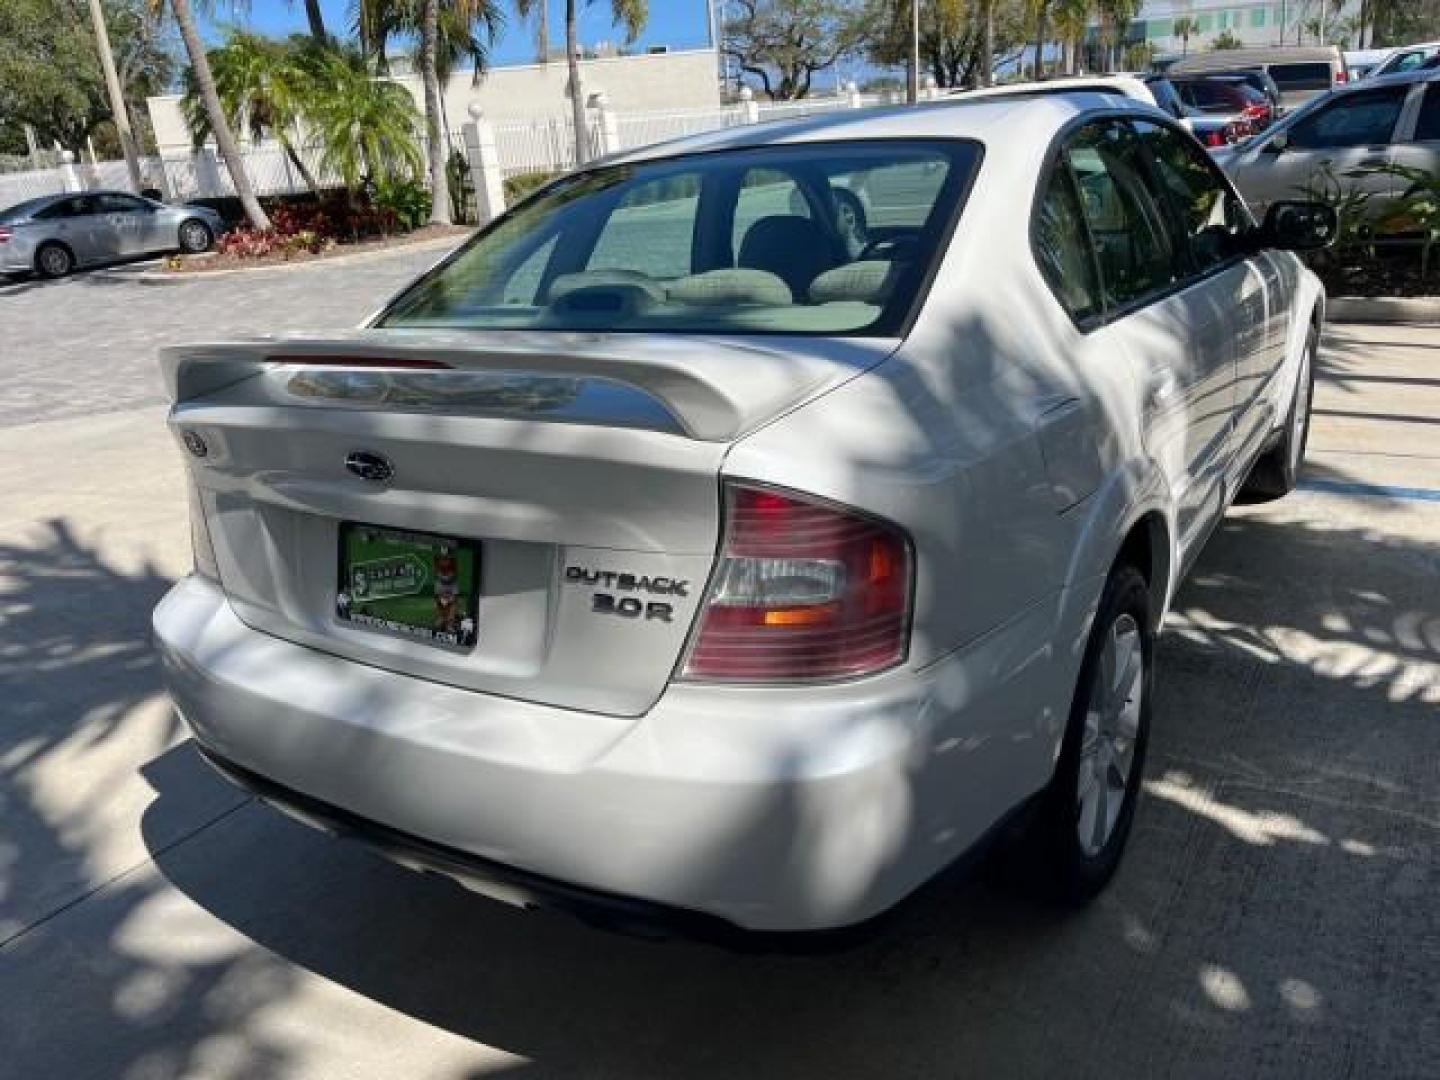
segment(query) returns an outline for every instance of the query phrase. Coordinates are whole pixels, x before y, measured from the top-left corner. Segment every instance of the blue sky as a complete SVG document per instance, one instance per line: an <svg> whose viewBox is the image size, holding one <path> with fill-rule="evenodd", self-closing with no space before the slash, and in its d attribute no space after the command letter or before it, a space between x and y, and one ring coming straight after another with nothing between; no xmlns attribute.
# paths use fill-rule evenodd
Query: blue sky
<svg viewBox="0 0 1440 1080"><path fill-rule="evenodd" d="M709 37L706 0L651 0L648 26L637 42L640 46L665 44L677 48L705 45ZM230 23L245 25L258 32L277 35L306 31L307 27L302 0L249 0L248 13L242 4L236 14L224 0L217 0L207 36L212 37L214 27ZM525 63L534 59L534 34L532 28L518 21L508 0L504 0L509 18L506 31L493 50L495 64ZM611 23L609 0L580 1L580 38L587 45L603 40L618 40L620 36ZM333 32L348 31L350 0L321 0L327 27ZM563 45L564 0L549 0L551 10L550 31L554 46Z"/></svg>

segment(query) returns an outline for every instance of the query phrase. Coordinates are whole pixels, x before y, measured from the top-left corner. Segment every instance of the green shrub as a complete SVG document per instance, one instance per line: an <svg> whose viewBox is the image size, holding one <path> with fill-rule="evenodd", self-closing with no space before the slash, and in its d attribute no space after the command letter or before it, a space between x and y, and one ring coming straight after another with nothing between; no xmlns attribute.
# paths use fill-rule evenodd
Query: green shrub
<svg viewBox="0 0 1440 1080"><path fill-rule="evenodd" d="M560 171L539 171L519 174L508 177L502 182L507 207L513 205L560 175Z"/></svg>
<svg viewBox="0 0 1440 1080"><path fill-rule="evenodd" d="M373 203L380 210L390 212L401 229L407 231L420 227L429 219L431 208L431 197L427 189L416 181L405 179L390 179L375 184Z"/></svg>

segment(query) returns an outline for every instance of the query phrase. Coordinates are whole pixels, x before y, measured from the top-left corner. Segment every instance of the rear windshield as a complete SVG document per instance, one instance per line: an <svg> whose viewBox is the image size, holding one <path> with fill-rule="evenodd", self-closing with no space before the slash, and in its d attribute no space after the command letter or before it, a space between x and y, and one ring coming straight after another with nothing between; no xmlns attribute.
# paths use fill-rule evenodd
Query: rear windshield
<svg viewBox="0 0 1440 1080"><path fill-rule="evenodd" d="M977 144L961 141L885 141L734 150L599 168L560 181L516 208L396 299L378 325L396 327L888 335L898 331L914 308L980 154Z"/></svg>
<svg viewBox="0 0 1440 1080"><path fill-rule="evenodd" d="M1261 103L1265 97L1257 90L1240 80L1226 81L1205 80L1181 84L1181 94L1187 103L1206 110L1241 110L1248 104Z"/></svg>
<svg viewBox="0 0 1440 1080"><path fill-rule="evenodd" d="M1269 65L1268 69L1269 73L1279 88L1283 91L1328 89L1332 84L1332 69L1330 64L1322 62L1309 62L1305 63L1278 63Z"/></svg>

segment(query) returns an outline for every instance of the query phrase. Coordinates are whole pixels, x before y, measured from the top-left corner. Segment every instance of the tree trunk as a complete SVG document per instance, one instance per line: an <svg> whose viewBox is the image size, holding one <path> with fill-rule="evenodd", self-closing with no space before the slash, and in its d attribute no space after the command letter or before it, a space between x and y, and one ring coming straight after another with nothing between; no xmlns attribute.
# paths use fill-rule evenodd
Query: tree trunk
<svg viewBox="0 0 1440 1080"><path fill-rule="evenodd" d="M1034 78L1038 80L1044 77L1044 46L1047 30L1047 15L1045 2L1037 3L1035 55L1034 66Z"/></svg>
<svg viewBox="0 0 1440 1080"><path fill-rule="evenodd" d="M305 0L305 8L311 36L318 43L323 45L327 43L328 39L319 0Z"/></svg>
<svg viewBox="0 0 1440 1080"><path fill-rule="evenodd" d="M299 173L307 188L314 194L319 195L319 188L313 175L295 149L292 143L287 138L280 140L282 147L291 163Z"/></svg>
<svg viewBox="0 0 1440 1080"><path fill-rule="evenodd" d="M448 225L452 222L447 173L445 167L446 150L440 124L441 90L436 69L436 46L438 38L438 14L439 0L423 0L419 58L424 89L427 154L432 204L429 220L431 224Z"/></svg>
<svg viewBox="0 0 1440 1080"><path fill-rule="evenodd" d="M179 28L194 74L195 81L213 134L247 218L256 231L270 231L271 224L255 195L245 170L244 163L220 101L206 52L190 7L190 0L170 0L172 10Z"/></svg>
<svg viewBox="0 0 1440 1080"><path fill-rule="evenodd" d="M103 11L99 0L90 0L89 7L115 126L127 168L127 172L132 190L138 194L143 187L138 157L132 134L127 107L116 70Z"/></svg>
<svg viewBox="0 0 1440 1080"><path fill-rule="evenodd" d="M993 85L994 23L994 0L982 0L982 31L980 83L987 87Z"/></svg>
<svg viewBox="0 0 1440 1080"><path fill-rule="evenodd" d="M582 165L589 161L589 142L584 93L581 80L577 34L576 0L566 0L566 50L574 131L576 166Z"/></svg>

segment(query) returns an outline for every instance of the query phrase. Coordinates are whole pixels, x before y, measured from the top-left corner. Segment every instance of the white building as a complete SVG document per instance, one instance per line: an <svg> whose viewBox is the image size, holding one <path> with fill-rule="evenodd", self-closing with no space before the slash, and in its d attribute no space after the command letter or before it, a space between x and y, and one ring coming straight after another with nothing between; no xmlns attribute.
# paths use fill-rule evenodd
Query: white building
<svg viewBox="0 0 1440 1080"><path fill-rule="evenodd" d="M1310 25L1314 19L1324 19L1328 42L1345 46L1343 29L1360 11L1360 0L1346 0L1337 15L1330 0L1148 0L1130 27L1126 40L1148 42L1159 56L1206 50L1217 36L1228 31L1246 47L1296 43L1313 44L1317 41ZM1195 23L1187 45L1174 32L1175 20L1186 16ZM1360 47L1351 37L1348 48Z"/></svg>
<svg viewBox="0 0 1440 1080"><path fill-rule="evenodd" d="M581 62L581 80L587 97L603 91L616 111L711 109L720 107L716 52L711 48L593 59ZM458 130L472 102L478 102L489 120L498 122L568 117L570 111L567 66L563 57L556 62L495 67L475 86L471 71L454 72L443 91L443 108L449 124ZM161 156L187 154L192 144L180 111L178 94L149 97L147 104ZM396 75L423 109L423 89L418 74Z"/></svg>

